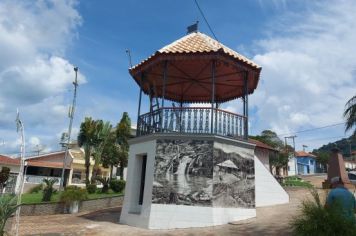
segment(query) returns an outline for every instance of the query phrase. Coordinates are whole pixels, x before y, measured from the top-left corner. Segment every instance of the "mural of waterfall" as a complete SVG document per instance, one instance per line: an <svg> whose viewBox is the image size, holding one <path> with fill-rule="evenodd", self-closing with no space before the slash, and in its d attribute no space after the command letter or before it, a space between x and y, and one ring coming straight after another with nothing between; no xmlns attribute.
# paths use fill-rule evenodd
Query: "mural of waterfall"
<svg viewBox="0 0 356 236"><path fill-rule="evenodd" d="M197 140L167 140L157 140L153 189L152 196L152 203L161 204L168 204L233 208L255 208L255 189L254 160L253 149L250 150L232 145L223 144L211 141Z"/></svg>
<svg viewBox="0 0 356 236"><path fill-rule="evenodd" d="M205 206L212 206L213 166L213 142L200 140L157 140L157 149L155 161L154 182L152 196L152 203L184 205Z"/></svg>

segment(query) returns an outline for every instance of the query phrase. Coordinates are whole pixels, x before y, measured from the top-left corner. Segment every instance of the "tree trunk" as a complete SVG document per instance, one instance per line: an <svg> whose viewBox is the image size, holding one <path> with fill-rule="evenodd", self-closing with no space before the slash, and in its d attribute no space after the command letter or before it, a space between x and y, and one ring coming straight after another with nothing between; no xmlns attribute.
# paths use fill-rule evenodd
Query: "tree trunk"
<svg viewBox="0 0 356 236"><path fill-rule="evenodd" d="M85 178L86 184L87 186L90 182L89 178L90 166L90 148L85 148L85 172L86 180Z"/></svg>
<svg viewBox="0 0 356 236"><path fill-rule="evenodd" d="M124 168L121 164L120 166L120 180L123 180L124 178Z"/></svg>
<svg viewBox="0 0 356 236"><path fill-rule="evenodd" d="M110 182L112 179L113 165L110 165Z"/></svg>

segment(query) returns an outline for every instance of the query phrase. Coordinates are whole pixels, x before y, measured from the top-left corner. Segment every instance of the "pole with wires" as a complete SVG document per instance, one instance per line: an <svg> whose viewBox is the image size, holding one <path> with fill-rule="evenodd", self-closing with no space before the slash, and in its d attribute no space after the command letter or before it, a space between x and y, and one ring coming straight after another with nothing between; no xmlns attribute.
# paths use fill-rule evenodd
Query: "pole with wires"
<svg viewBox="0 0 356 236"><path fill-rule="evenodd" d="M70 119L68 130L67 141L64 145L65 145L65 155L63 160L62 175L61 173L60 185L59 190L62 190L64 186L64 180L66 165L67 160L69 151L69 147L71 135L73 121L76 103L77 91L78 84L77 75L78 71L78 67L74 67L75 75L75 81L73 82L74 88L74 93L73 97L72 106L70 107L68 115Z"/></svg>
<svg viewBox="0 0 356 236"><path fill-rule="evenodd" d="M15 216L15 235L17 236L19 233L20 212L21 210L21 197L23 192L24 184L24 178L25 154L25 137L24 126L21 120L20 121L19 112L17 109L17 114L16 121L17 131L20 135L21 140L20 153L20 167L19 174L17 178L15 189L15 193L17 196L17 205L19 206L16 211Z"/></svg>

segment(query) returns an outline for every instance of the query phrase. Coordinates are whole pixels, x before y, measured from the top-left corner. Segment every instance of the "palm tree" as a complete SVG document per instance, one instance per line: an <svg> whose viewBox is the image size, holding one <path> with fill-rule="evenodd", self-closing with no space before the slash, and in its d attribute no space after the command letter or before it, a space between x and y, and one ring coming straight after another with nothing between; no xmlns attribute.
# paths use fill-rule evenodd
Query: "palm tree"
<svg viewBox="0 0 356 236"><path fill-rule="evenodd" d="M17 197L15 196L7 195L3 195L1 196L0 197L0 236L5 235L5 226L8 219L15 213L17 209L20 205L17 205Z"/></svg>
<svg viewBox="0 0 356 236"><path fill-rule="evenodd" d="M344 117L346 119L345 130L346 131L350 130L354 127L356 127L356 95L355 95L347 102L345 106ZM354 131L354 135L356 135L356 128Z"/></svg>
<svg viewBox="0 0 356 236"><path fill-rule="evenodd" d="M85 156L84 154L85 161L85 165L86 171L85 169L86 181L87 186L89 183L90 160L93 148L97 141L97 128L98 122L94 121L91 117L86 117L84 121L85 122L82 122L80 127L80 131L78 135L78 144L79 146L84 148L84 150Z"/></svg>
<svg viewBox="0 0 356 236"><path fill-rule="evenodd" d="M52 194L53 194L55 190L54 190L53 186L58 180L54 178L50 178L48 179L43 179L43 181L45 184L46 185L43 190L43 194L42 201L45 202L51 201Z"/></svg>
<svg viewBox="0 0 356 236"><path fill-rule="evenodd" d="M108 141L109 138L112 130L112 126L109 121L104 123L102 120L98 120L97 123L96 127L96 131L97 137L96 136L97 141L94 145L93 148L94 152L93 155L95 162L94 167L92 171L92 180L95 181L97 173L98 173L99 165L102 162L101 157L105 146Z"/></svg>

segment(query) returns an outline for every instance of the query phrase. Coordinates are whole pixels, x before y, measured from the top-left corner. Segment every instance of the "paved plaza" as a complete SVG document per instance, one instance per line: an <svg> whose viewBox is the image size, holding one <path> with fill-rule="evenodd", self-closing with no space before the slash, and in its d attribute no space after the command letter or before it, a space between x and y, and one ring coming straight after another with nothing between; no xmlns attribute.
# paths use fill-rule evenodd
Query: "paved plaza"
<svg viewBox="0 0 356 236"><path fill-rule="evenodd" d="M287 204L269 207L257 208L257 218L252 219L215 227L196 228L171 230L148 230L122 225L118 223L120 215L120 208L113 208L90 213L81 213L73 215L65 215L33 216L22 217L21 226L21 235L107 235L143 235L147 236L154 235L164 235L166 236L173 235L254 235L258 236L265 235L290 235L289 221L298 212L298 207L303 200L310 196L309 190L302 188L288 188L287 190L290 196L290 203ZM323 178L319 177L309 177L308 180L312 181L318 187Z"/></svg>

